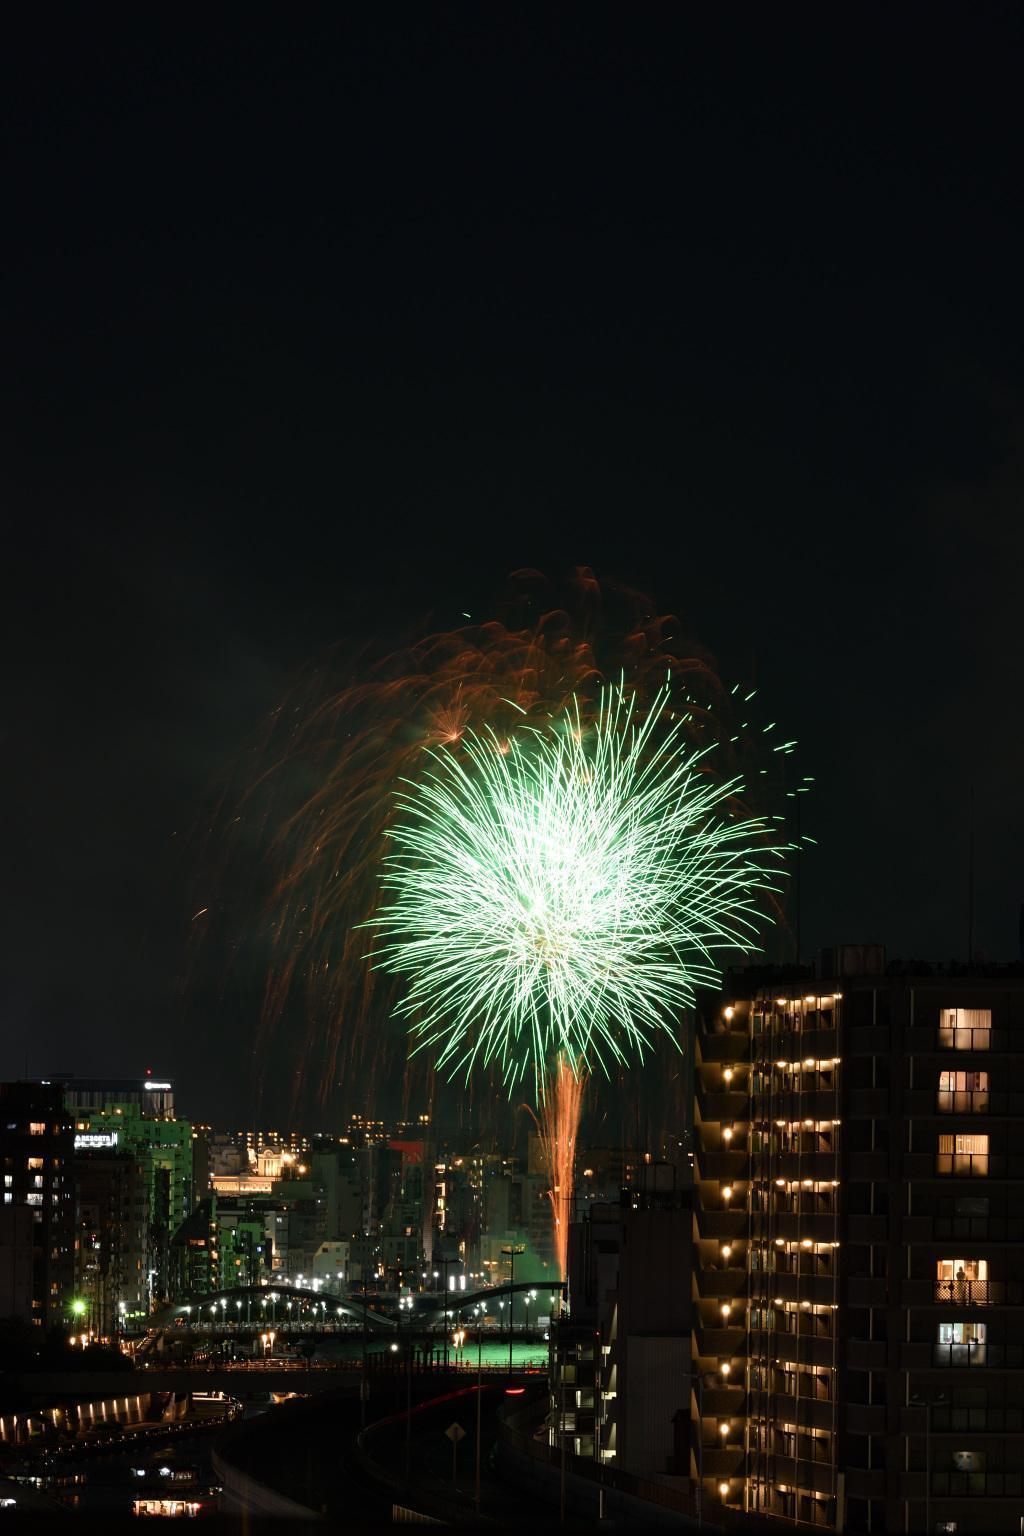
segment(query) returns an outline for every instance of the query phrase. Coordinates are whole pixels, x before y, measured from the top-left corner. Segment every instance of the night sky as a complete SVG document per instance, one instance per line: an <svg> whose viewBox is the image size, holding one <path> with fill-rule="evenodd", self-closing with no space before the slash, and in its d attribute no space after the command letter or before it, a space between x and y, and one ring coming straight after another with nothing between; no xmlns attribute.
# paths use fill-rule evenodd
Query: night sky
<svg viewBox="0 0 1024 1536"><path fill-rule="evenodd" d="M199 854L211 808L300 666L333 646L486 611L510 570L529 565L558 575L577 563L650 592L716 655L726 677L754 678L818 783L804 820L820 845L804 866L803 946L880 940L893 956L965 957L969 789L977 800L976 951L987 959L1017 959L1022 867L1021 603L1024 467L1020 78L1024 77L1024 12L997 4L953 7L373 7L225 17L47 15L45 29L8 38L3 69L4 812L0 1075L164 1071L179 1078L183 1107L222 1121L249 1118L258 978L231 976L213 954L184 988L192 902L218 896Z"/></svg>

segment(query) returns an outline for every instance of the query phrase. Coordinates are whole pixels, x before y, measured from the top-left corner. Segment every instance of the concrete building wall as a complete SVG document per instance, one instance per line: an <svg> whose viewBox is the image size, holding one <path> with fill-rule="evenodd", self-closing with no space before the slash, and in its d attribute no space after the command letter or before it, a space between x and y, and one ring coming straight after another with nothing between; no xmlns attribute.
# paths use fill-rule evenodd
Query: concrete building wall
<svg viewBox="0 0 1024 1536"><path fill-rule="evenodd" d="M31 1213L26 1208L11 1206L0 1207L0 1317L17 1317L24 1322L33 1321L33 1221Z"/></svg>

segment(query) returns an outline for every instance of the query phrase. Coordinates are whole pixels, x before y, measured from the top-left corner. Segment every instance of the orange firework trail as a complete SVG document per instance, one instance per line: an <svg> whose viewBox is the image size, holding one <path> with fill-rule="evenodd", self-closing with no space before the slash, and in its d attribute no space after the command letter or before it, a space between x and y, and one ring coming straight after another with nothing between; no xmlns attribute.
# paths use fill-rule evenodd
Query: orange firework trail
<svg viewBox="0 0 1024 1536"><path fill-rule="evenodd" d="M366 963L381 898L380 869L396 809L395 785L420 778L428 751L442 745L458 753L465 733L487 731L500 743L526 728L548 725L574 701L586 725L609 678L621 678L638 700L653 698L671 672L675 703L669 712L698 741L716 740L731 755L728 699L707 656L682 643L679 621L659 614L643 595L598 584L590 570L578 568L558 603L536 572L517 572L500 618L428 634L403 649L367 662L341 687L327 688L313 672L275 710L261 751L262 769L245 791L229 824L233 835L262 849L261 870L272 877L258 936L269 951L262 1016L253 1056L262 1064L273 1041L294 1040L291 1108L312 1097L342 1113L372 1105L375 1094L402 1072L407 1110L413 1072L420 1104L432 1102L433 1070L425 1054L409 1060L408 1033L392 1023L397 981ZM585 1080L582 1072L562 1055L538 1098L537 1122L547 1158L556 1250L563 1275L576 1147ZM485 1071L480 1086L491 1101L494 1085Z"/></svg>
<svg viewBox="0 0 1024 1536"><path fill-rule="evenodd" d="M406 1072L406 1034L389 1029L391 983L364 962L373 942L363 925L373 918L380 900L378 873L394 808L394 787L403 777L415 776L426 748L456 744L468 729L488 729L500 737L562 713L572 697L596 699L604 678L624 670L637 691L662 684L667 667L698 696L695 713L720 696L720 685L706 656L679 656L672 647L681 629L674 617L657 614L647 597L620 588L601 589L589 569L575 570L562 604L550 606L551 589L536 572L517 572L501 618L431 634L364 667L362 677L330 692L309 680L276 710L263 751L266 766L244 796L236 832L255 825L275 874L263 924L270 954L256 1058L264 1061L268 1045L301 1000L305 1015L292 1088L293 1107L314 1088L319 1104L351 1094L362 1106L399 1066Z"/></svg>
<svg viewBox="0 0 1024 1536"><path fill-rule="evenodd" d="M583 1062L573 1065L561 1054L551 1072L538 1115L527 1106L541 1139L549 1187L547 1192L552 1211L554 1251L558 1274L564 1278L567 1274L568 1237L575 1181L576 1146L586 1082Z"/></svg>

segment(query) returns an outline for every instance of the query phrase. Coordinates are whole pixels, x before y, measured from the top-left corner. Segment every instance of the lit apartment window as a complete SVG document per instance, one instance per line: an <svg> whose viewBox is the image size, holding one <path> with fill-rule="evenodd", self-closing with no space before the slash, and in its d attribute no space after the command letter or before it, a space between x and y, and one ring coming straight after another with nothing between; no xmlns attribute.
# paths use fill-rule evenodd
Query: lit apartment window
<svg viewBox="0 0 1024 1536"><path fill-rule="evenodd" d="M991 1010L954 1008L940 1010L939 1041L940 1048L968 1051L984 1051L990 1049L991 1025Z"/></svg>
<svg viewBox="0 0 1024 1536"><path fill-rule="evenodd" d="M938 1324L935 1365L962 1366L982 1366L986 1364L986 1341L987 1327L985 1323L960 1321Z"/></svg>
<svg viewBox="0 0 1024 1536"><path fill-rule="evenodd" d="M33 1191L27 1193L25 1197L26 1203L31 1206L42 1206L43 1197L41 1193Z"/></svg>
<svg viewBox="0 0 1024 1536"><path fill-rule="evenodd" d="M29 1134L33 1136L44 1136L46 1131L46 1126L45 1122L30 1122L29 1127Z"/></svg>
<svg viewBox="0 0 1024 1536"><path fill-rule="evenodd" d="M955 1134L941 1134L938 1138L938 1149L936 1157L936 1174L941 1175L968 1176L987 1176L989 1171L989 1135Z"/></svg>
<svg viewBox="0 0 1024 1536"><path fill-rule="evenodd" d="M986 1260L969 1258L937 1259L936 1267L935 1300L966 1305L985 1305L990 1300Z"/></svg>
<svg viewBox="0 0 1024 1536"><path fill-rule="evenodd" d="M35 1171L42 1170L44 1166L44 1161L42 1157L28 1157L26 1166L29 1171Z"/></svg>
<svg viewBox="0 0 1024 1536"><path fill-rule="evenodd" d="M939 1113L986 1113L989 1106L989 1076L987 1071L970 1072L958 1071L944 1071L940 1073L937 1102Z"/></svg>

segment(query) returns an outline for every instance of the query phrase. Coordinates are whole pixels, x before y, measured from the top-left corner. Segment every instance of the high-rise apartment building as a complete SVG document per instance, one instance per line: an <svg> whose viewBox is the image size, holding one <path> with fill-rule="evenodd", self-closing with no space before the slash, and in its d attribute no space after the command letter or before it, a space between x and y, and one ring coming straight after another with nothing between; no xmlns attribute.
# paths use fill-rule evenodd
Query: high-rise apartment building
<svg viewBox="0 0 1024 1536"><path fill-rule="evenodd" d="M133 1153L99 1148L75 1154L76 1190L76 1299L85 1302L87 1327L99 1338L113 1339L121 1328L149 1312L149 1182L146 1172Z"/></svg>
<svg viewBox="0 0 1024 1536"><path fill-rule="evenodd" d="M1015 1258L1024 1235L1024 1091L1016 1088L1015 1068L1024 1053L1024 968L886 967L880 948L826 954L815 975L742 975L696 1039L695 1380L691 1470L706 1501L835 1528L871 1532L1012 1532L1018 1536L1024 1499L1024 1287Z"/></svg>
<svg viewBox="0 0 1024 1536"><path fill-rule="evenodd" d="M841 1495L839 1446L842 1098L841 997L800 986L799 996L777 987L728 1002L696 1040L695 1213L694 1445L692 1467L704 1505L713 1502L823 1525L834 1525Z"/></svg>
<svg viewBox="0 0 1024 1536"><path fill-rule="evenodd" d="M24 1277L31 1265L31 1282L27 1320L41 1327L55 1327L66 1319L74 1285L74 1241L73 1134L71 1118L65 1108L59 1084L19 1082L0 1085L0 1168L2 1172L4 1208L29 1211L31 1222L8 1220L4 1225L5 1259L11 1274L23 1277L11 1292L26 1300Z"/></svg>

